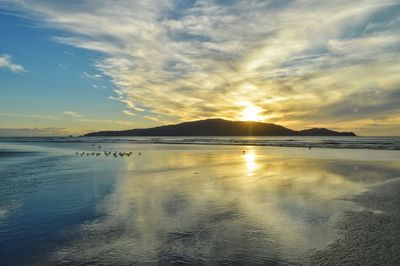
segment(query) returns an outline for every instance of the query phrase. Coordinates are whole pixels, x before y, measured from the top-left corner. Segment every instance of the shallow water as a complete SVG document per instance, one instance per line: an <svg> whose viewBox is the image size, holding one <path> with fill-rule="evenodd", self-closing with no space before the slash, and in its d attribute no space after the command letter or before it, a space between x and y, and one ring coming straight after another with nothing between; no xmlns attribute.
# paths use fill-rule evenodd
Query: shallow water
<svg viewBox="0 0 400 266"><path fill-rule="evenodd" d="M9 142L30 143L34 142L39 143L92 143L135 144L163 144L204 145L227 145L231 146L235 145L242 146L246 145L251 146L282 147L332 148L341 149L362 149L385 150L400 150L400 137L390 137L354 136L350 137L320 136L254 136L245 137L241 136L231 137L220 137L216 136L204 137L190 137L186 136L182 137L122 137L116 136L114 137L0 137L0 142Z"/></svg>
<svg viewBox="0 0 400 266"><path fill-rule="evenodd" d="M369 185L400 176L400 166L397 151L382 151L282 148L196 145L101 143L101 149L91 143L7 143L0 143L0 265L30 265L63 264L67 265L100 264L104 265L163 264L283 265L300 263L314 251L325 247L340 237L336 228L346 211L361 208L354 203L345 199L364 191ZM76 156L75 151L133 151L131 157Z"/></svg>

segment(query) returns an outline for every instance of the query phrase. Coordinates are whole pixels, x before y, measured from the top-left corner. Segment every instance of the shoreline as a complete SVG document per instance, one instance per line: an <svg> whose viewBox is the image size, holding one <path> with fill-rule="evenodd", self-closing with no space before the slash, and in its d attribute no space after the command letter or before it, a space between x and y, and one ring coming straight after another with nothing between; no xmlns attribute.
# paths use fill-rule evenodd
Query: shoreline
<svg viewBox="0 0 400 266"><path fill-rule="evenodd" d="M310 256L307 264L312 265L398 265L400 262L400 229L399 225L400 217L400 177L371 186L369 190L353 197L350 200L362 207L362 211L348 211L343 220L338 226L339 232L343 234L338 240L324 249L317 252Z"/></svg>
<svg viewBox="0 0 400 266"><path fill-rule="evenodd" d="M116 137L90 137L68 138L62 137L8 138L0 138L0 143L47 143L94 144L111 144L115 143L134 144L147 144L170 145L223 146L242 146L265 147L280 147L314 149L318 148L327 149L336 149L369 150L400 151L400 138L396 137L383 137L381 138L371 137L289 137L199 137Z"/></svg>

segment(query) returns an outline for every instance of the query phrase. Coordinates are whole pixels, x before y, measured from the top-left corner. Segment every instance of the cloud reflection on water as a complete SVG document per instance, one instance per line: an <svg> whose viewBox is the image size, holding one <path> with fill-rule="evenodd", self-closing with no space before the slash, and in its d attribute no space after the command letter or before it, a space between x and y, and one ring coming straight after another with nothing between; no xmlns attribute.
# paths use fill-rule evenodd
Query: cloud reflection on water
<svg viewBox="0 0 400 266"><path fill-rule="evenodd" d="M148 151L139 158L126 160L126 166L120 169L114 191L97 207L104 215L100 218L82 225L68 233L70 242L56 250L49 260L68 263L113 263L122 265L132 263L205 263L252 264L296 260L309 250L323 247L337 238L334 225L346 210L357 208L352 202L343 199L363 191L367 182L362 176L366 167L373 183L383 179L382 170L399 169L387 161L375 169L370 164L337 160L325 160L283 157L271 154L254 146L245 153L226 151L212 152L200 151Z"/></svg>

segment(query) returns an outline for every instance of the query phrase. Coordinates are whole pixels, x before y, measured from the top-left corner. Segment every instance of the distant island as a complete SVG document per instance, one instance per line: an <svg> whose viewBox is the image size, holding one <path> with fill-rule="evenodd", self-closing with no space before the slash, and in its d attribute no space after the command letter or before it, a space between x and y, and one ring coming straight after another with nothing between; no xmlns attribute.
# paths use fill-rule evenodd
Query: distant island
<svg viewBox="0 0 400 266"><path fill-rule="evenodd" d="M315 128L297 131L278 125L271 123L267 123L248 121L232 121L216 118L197 121L187 122L171 125L140 129L134 129L118 131L105 131L93 132L83 135L88 137L97 136L356 136L356 134L352 132L339 132L323 128Z"/></svg>

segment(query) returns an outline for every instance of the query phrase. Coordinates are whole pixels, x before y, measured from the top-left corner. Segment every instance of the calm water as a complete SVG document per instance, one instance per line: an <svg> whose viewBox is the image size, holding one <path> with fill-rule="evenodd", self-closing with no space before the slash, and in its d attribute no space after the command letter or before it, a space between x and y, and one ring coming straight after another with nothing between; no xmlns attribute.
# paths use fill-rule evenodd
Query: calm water
<svg viewBox="0 0 400 266"><path fill-rule="evenodd" d="M339 238L336 227L346 211L362 208L345 199L364 191L370 185L400 176L399 151L333 149L281 148L250 146L224 146L122 143L109 141L93 146L93 142L20 142L0 141L0 265L43 265L50 264L73 265L93 264L108 265L139 265L148 264L177 265L181 264L268 265L282 265L304 263L309 255ZM76 156L75 152L104 151L133 151L131 157Z"/></svg>
<svg viewBox="0 0 400 266"><path fill-rule="evenodd" d="M0 137L0 142L26 142L30 143L34 142L45 143L114 143L137 144L178 144L217 145L227 145L231 146L236 145L280 147L296 147L319 148L333 148L356 149L391 150L400 150L400 137L306 137L286 137L288 136L276 137L267 136L265 137L69 137L65 138L59 137L21 137L17 138L5 137Z"/></svg>

